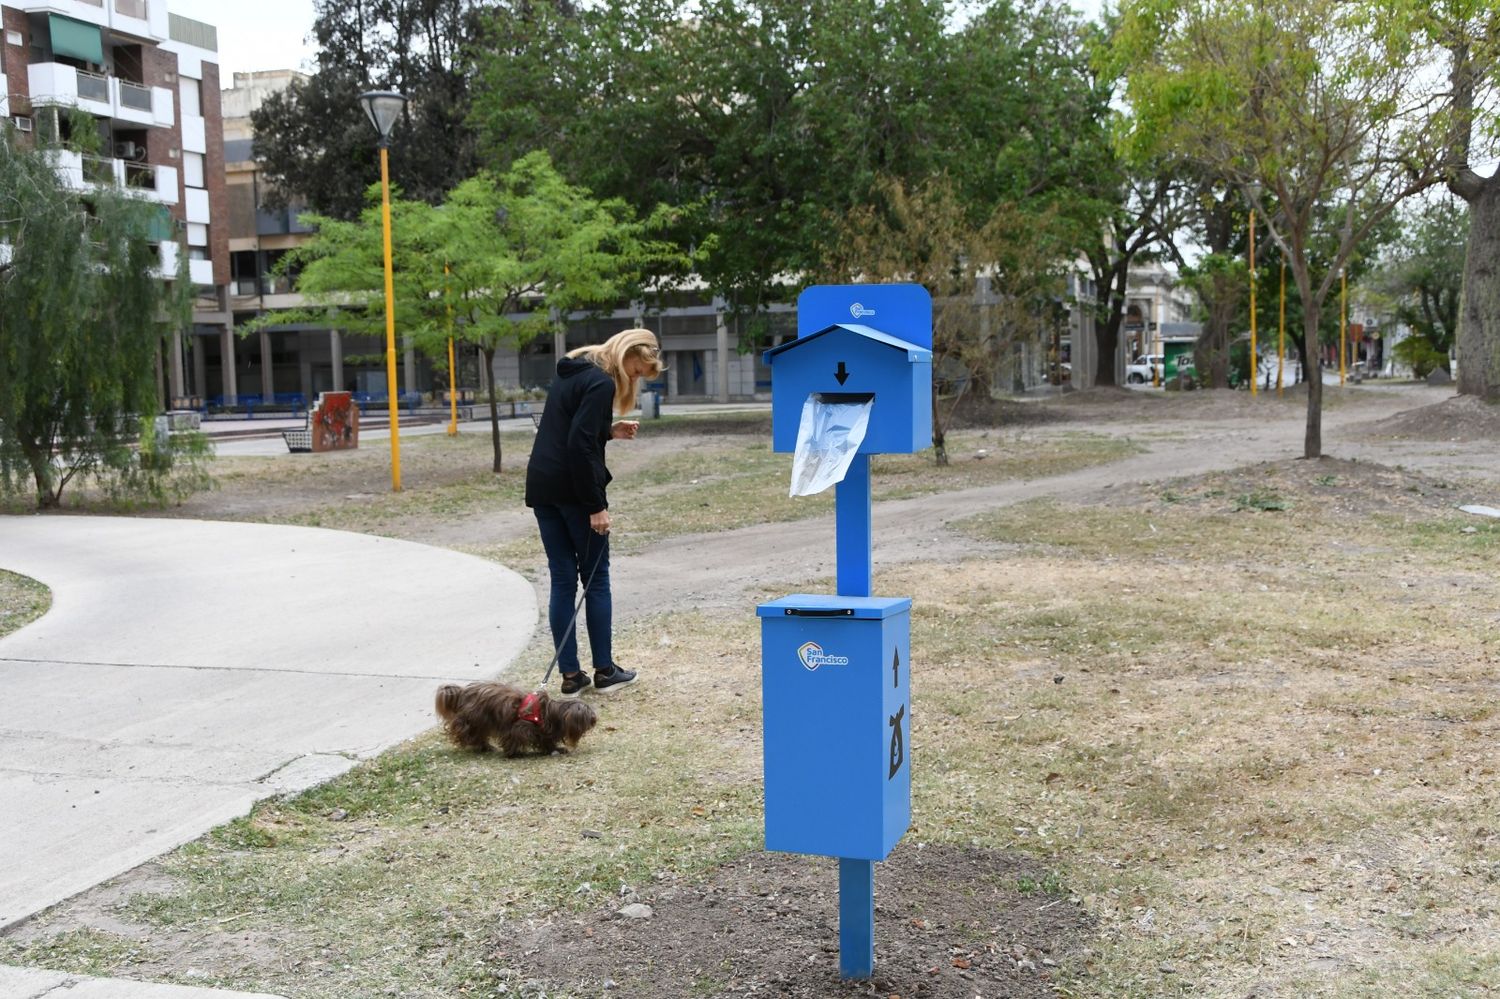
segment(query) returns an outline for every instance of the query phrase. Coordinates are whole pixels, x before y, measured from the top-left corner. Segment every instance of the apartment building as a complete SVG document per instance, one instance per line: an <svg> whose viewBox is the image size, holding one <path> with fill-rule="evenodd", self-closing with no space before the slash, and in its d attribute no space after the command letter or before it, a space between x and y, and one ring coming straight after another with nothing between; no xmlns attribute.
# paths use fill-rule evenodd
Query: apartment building
<svg viewBox="0 0 1500 999"><path fill-rule="evenodd" d="M0 0L0 115L19 133L38 133L63 140L51 153L63 181L82 194L100 187L115 187L161 206L161 224L153 229L164 278L177 274L181 254L187 254L188 276L197 291L193 330L164 361L165 394L178 398L205 394L205 339L228 343L230 335L226 291L230 277L216 28L169 12L166 0ZM80 109L90 117L99 141L71 141L75 120L65 109Z"/></svg>

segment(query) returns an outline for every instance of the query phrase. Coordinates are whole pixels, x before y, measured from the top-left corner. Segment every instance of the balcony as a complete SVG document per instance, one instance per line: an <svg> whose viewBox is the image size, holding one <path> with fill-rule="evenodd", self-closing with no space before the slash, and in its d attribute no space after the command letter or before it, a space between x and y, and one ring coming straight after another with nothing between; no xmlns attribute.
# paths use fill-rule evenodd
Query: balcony
<svg viewBox="0 0 1500 999"><path fill-rule="evenodd" d="M114 117L114 107L108 78L78 70L71 66L59 63L34 63L27 67L29 91L33 105L59 105L74 106L93 114L106 117Z"/></svg>
<svg viewBox="0 0 1500 999"><path fill-rule="evenodd" d="M176 168L162 165L146 164L116 160L123 168L121 174L124 186L132 193L161 204L174 205L179 202L178 175Z"/></svg>
<svg viewBox="0 0 1500 999"><path fill-rule="evenodd" d="M5 6L29 13L56 13L103 27L109 27L109 14L105 0L7 0Z"/></svg>
<svg viewBox="0 0 1500 999"><path fill-rule="evenodd" d="M172 90L162 87L148 87L116 77L97 74L59 63L36 63L28 66L28 84L33 104L75 106L92 114L146 127L170 127L174 123L175 107Z"/></svg>
<svg viewBox="0 0 1500 999"><path fill-rule="evenodd" d="M181 251L179 244L170 240L163 240L158 245L160 261L158 267L154 269L154 276L166 280L176 279Z"/></svg>
<svg viewBox="0 0 1500 999"><path fill-rule="evenodd" d="M164 205L175 205L180 201L177 168L88 155L65 149L52 149L47 152L54 168L66 187L73 191L82 192L101 187L123 188L129 194Z"/></svg>

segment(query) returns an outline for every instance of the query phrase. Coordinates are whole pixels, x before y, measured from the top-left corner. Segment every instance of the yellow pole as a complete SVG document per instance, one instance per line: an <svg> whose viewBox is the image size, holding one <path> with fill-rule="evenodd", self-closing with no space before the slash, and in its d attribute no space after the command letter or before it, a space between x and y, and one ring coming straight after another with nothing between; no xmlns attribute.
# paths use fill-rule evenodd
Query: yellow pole
<svg viewBox="0 0 1500 999"><path fill-rule="evenodd" d="M1346 284L1346 276L1343 269L1338 274L1338 384L1343 387L1344 381L1344 356L1349 350L1349 339L1344 321L1349 313L1349 288Z"/></svg>
<svg viewBox="0 0 1500 999"><path fill-rule="evenodd" d="M1285 349L1286 267L1284 258L1281 263L1280 274L1279 331L1278 348L1277 391L1280 397L1283 392L1283 373Z"/></svg>
<svg viewBox="0 0 1500 999"><path fill-rule="evenodd" d="M385 288L387 372L392 468L392 491L401 491L401 485L397 389L393 270L392 257L391 213L389 189L388 151L383 143L380 148L380 157L382 188L382 214L384 249L384 276Z"/></svg>
<svg viewBox="0 0 1500 999"><path fill-rule="evenodd" d="M450 335L447 342L448 362L450 377L450 421L447 431L449 436L457 435L456 382L454 341L452 336L453 310L450 302L447 307L447 316ZM445 292L449 291L447 277L450 273L449 265L445 261Z"/></svg>
<svg viewBox="0 0 1500 999"><path fill-rule="evenodd" d="M1250 389L1252 396L1258 395L1258 363L1256 291L1255 232L1255 212L1252 207L1249 218L1250 293Z"/></svg>

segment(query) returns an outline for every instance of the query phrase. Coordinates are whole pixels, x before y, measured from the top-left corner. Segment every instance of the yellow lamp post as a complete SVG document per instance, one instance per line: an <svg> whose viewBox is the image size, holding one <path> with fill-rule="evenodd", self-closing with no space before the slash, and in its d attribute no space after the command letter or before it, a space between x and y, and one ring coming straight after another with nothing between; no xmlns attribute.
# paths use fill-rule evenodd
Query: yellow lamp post
<svg viewBox="0 0 1500 999"><path fill-rule="evenodd" d="M450 387L449 395L450 399L450 419L447 429L448 436L454 436L458 433L457 426L455 352L453 333L453 310L451 299L446 309L448 329L447 350ZM445 276L445 297L452 292L447 281L451 272L449 264L445 262L444 272Z"/></svg>
<svg viewBox="0 0 1500 999"><path fill-rule="evenodd" d="M382 189L382 213L384 256L384 281L386 324L387 377L392 465L392 491L401 491L398 407L398 396L396 376L395 310L392 257L391 218L388 156L389 134L405 106L407 98L399 93L388 91L371 91L359 95L361 105L378 134Z"/></svg>
<svg viewBox="0 0 1500 999"><path fill-rule="evenodd" d="M1280 274L1279 325L1278 350L1277 389L1278 396L1283 395L1283 372L1285 353L1286 284L1286 264L1284 258L1281 263Z"/></svg>

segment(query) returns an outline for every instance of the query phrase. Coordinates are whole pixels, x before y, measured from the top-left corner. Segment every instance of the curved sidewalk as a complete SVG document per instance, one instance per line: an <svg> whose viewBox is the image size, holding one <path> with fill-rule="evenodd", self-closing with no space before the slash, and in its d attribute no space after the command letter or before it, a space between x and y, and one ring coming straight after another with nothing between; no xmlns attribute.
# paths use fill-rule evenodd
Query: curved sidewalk
<svg viewBox="0 0 1500 999"><path fill-rule="evenodd" d="M0 929L151 859L246 811L259 799L312 786L433 725L432 698L438 683L494 676L527 645L537 618L533 586L516 573L486 560L412 543L320 529L186 520L35 516L0 518L0 567L40 580L53 590L48 614L0 643Z"/></svg>

